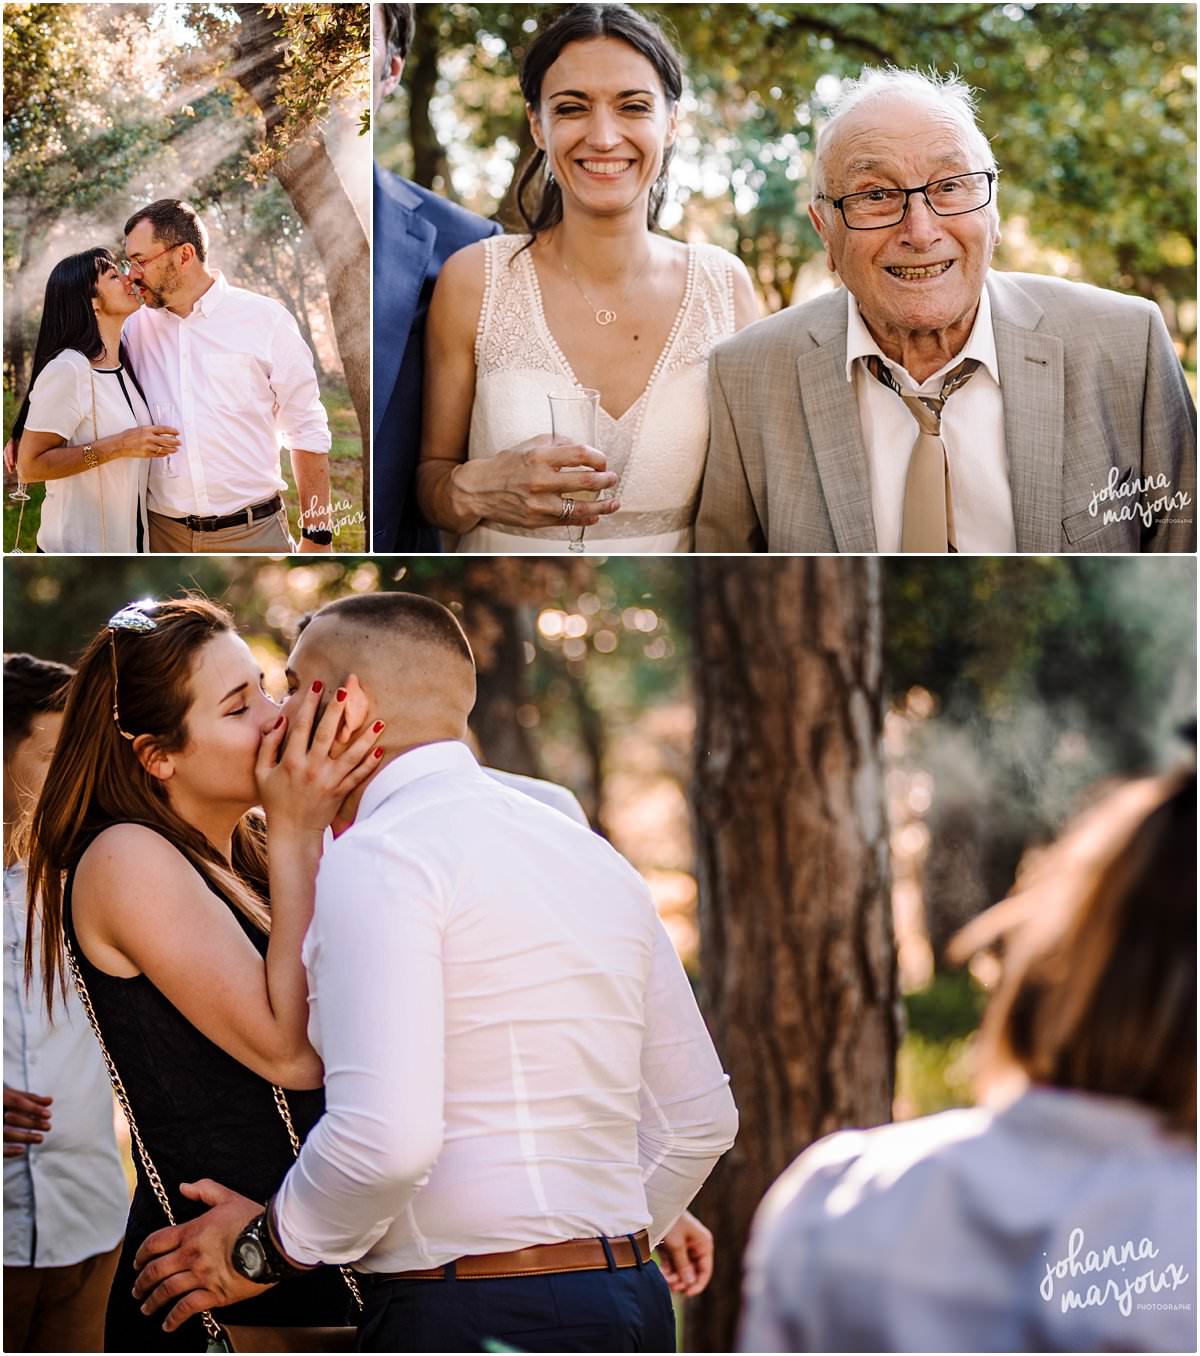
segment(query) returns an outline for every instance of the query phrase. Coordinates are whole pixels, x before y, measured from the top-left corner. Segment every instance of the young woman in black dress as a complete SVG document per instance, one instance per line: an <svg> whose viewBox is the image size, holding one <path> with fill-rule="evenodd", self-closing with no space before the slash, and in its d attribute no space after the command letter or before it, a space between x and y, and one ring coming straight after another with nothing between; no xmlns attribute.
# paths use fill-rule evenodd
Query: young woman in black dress
<svg viewBox="0 0 1200 1356"><path fill-rule="evenodd" d="M185 599L127 607L96 636L80 662L64 714L63 731L30 827L29 889L43 920L41 956L27 949L26 968L41 967L50 1004L70 981L73 955L144 1145L179 1222L205 1208L180 1187L210 1176L257 1200L272 1194L294 1157L272 1085L280 1086L301 1139L323 1111L322 1068L307 1039L307 991L299 949L311 915L322 838L343 800L373 769L379 726L349 727L344 689L327 695L313 689L288 724L262 689L260 667L224 610L203 599ZM165 1224L163 1208L140 1160L126 1239L108 1307L105 1346L108 1351L204 1350L209 1337L198 1315L169 1336L132 1299L132 1258L144 1237ZM329 1326L351 1321L349 1290L336 1270L323 1269L215 1314L218 1321L250 1326Z"/></svg>

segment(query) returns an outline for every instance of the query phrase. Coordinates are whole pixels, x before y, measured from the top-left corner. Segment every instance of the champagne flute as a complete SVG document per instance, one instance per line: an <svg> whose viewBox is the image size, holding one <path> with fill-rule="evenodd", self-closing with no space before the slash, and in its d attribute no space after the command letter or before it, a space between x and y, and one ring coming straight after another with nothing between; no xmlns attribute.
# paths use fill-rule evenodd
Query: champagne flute
<svg viewBox="0 0 1200 1356"><path fill-rule="evenodd" d="M155 425L167 426L178 429L179 425L177 407L171 402L153 402L150 406L151 417ZM169 478L178 478L180 473L176 454L172 453L163 458L157 459L161 474Z"/></svg>
<svg viewBox="0 0 1200 1356"><path fill-rule="evenodd" d="M552 436L568 442L595 447L600 394L597 390L583 388L567 395L549 395ZM568 550L581 553L586 550L584 539L586 528L568 523ZM567 496L579 502L591 502L600 498L600 492L578 490ZM590 466L564 467L564 471L591 471Z"/></svg>

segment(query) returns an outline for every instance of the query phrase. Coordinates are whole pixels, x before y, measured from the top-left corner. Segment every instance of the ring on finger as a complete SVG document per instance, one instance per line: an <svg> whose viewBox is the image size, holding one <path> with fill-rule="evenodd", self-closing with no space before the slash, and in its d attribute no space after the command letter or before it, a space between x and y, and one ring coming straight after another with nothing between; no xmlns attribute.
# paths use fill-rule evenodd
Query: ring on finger
<svg viewBox="0 0 1200 1356"><path fill-rule="evenodd" d="M562 496L562 508L560 514L560 520L565 522L573 516L576 506L576 502L572 497Z"/></svg>

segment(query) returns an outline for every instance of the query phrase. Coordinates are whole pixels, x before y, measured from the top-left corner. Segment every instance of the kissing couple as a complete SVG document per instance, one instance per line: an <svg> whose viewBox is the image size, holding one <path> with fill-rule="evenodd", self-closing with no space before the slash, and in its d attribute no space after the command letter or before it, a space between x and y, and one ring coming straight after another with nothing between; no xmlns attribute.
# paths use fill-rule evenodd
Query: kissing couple
<svg viewBox="0 0 1200 1356"><path fill-rule="evenodd" d="M288 697L280 710L264 692L262 671L225 610L202 597L134 604L117 613L88 646L69 691L60 740L30 827L29 895L41 911L42 967L48 995L75 978L138 1143L138 1179L106 1323L106 1350L203 1350L209 1341L289 1349L287 1330L357 1324L360 1350L676 1350L670 1289L697 1294L711 1270L712 1237L685 1210L736 1133L737 1113L718 1057L644 880L587 823L563 789L481 768L466 744L477 679L469 643L450 610L417 594L350 595L308 619L287 661Z"/></svg>
<svg viewBox="0 0 1200 1356"><path fill-rule="evenodd" d="M137 210L124 225L125 255L121 260L102 246L63 258L49 274L28 391L17 415L5 461L21 483L46 482L37 542L41 552L289 553L292 549L279 452L281 441L289 448L300 503L301 551L330 551L332 544L329 461L331 436L310 351L292 315L278 301L231 285L221 270L209 268L207 229L191 205L166 198Z"/></svg>

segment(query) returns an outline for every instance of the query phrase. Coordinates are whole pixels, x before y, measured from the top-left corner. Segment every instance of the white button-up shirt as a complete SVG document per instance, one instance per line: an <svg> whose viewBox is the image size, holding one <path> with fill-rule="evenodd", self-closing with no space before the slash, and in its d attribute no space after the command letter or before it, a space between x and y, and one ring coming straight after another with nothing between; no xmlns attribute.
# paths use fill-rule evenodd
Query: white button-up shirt
<svg viewBox="0 0 1200 1356"><path fill-rule="evenodd" d="M747 1256L746 1299L739 1349L747 1351L1195 1351L1196 1338L1196 1151L1194 1141L1166 1133L1155 1111L1132 1101L1034 1086L1005 1107L959 1109L892 1126L833 1134L806 1151L773 1187L759 1211Z"/></svg>
<svg viewBox="0 0 1200 1356"><path fill-rule="evenodd" d="M148 504L151 510L170 517L224 515L268 500L287 486L280 472L280 447L326 454L332 443L311 354L291 314L274 299L231 286L218 270L213 283L184 318L165 308L143 307L127 319L122 336L150 404L167 401L174 405L183 444L174 459L180 474L170 478L160 460L151 463Z"/></svg>
<svg viewBox="0 0 1200 1356"><path fill-rule="evenodd" d="M40 1145L26 1145L24 1155L4 1159L4 1265L54 1267L72 1265L112 1249L123 1236L130 1199L114 1137L112 1094L96 1040L74 989L69 987L66 1009L56 1000L53 1025L47 1021L43 987L37 976L26 994L23 972L26 915L24 866L17 864L4 870L4 1083L10 1087L53 1097L50 1128Z"/></svg>
<svg viewBox="0 0 1200 1356"><path fill-rule="evenodd" d="M924 382L918 385L905 368L884 356L863 321L854 296L848 293L847 380L853 382L868 463L877 549L883 553L900 551L905 487L910 458L919 430L917 420L900 397L868 372L865 357L878 354L906 393L939 396L944 376L968 357L983 364L946 402L942 416L942 438L947 450L957 548L960 552L1011 553L1017 548L1005 442L1003 403L988 291L983 287L971 335L962 351Z"/></svg>
<svg viewBox="0 0 1200 1356"><path fill-rule="evenodd" d="M485 775L463 744L443 741L400 755L369 782L354 824L327 850L320 865L314 916L302 950L309 980L310 1038L325 1062L326 1108L276 1198L276 1219L285 1250L299 1262L364 1260L364 1270L383 1272L440 1265L456 1258L587 1236L628 1234L647 1227L656 1241L686 1207L735 1135L737 1111L687 979L640 876L606 841L560 812Z"/></svg>

